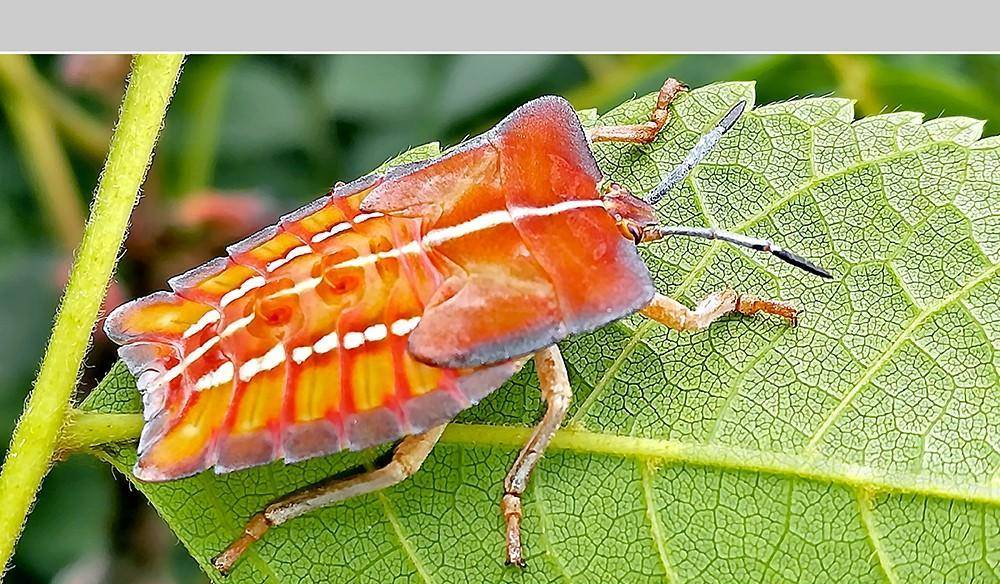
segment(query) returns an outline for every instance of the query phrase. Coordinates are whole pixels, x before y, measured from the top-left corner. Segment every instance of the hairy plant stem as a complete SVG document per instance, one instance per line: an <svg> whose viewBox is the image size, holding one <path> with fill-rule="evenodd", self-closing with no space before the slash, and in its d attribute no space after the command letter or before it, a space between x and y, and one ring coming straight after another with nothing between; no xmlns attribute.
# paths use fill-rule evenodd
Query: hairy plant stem
<svg viewBox="0 0 1000 584"><path fill-rule="evenodd" d="M129 84L87 225L55 321L53 332L32 391L14 432L0 476L0 500L4 501L0 514L0 566L8 563L36 493L50 465L83 357L122 243L132 209L136 202L183 58L179 55L141 55L135 59Z"/></svg>

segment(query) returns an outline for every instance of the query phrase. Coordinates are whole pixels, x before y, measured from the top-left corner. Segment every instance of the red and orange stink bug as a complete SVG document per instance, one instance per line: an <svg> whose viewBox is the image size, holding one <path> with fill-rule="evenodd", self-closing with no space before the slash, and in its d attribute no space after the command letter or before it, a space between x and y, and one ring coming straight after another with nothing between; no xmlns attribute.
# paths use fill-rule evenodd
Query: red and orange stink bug
<svg viewBox="0 0 1000 584"><path fill-rule="evenodd" d="M744 101L733 108L644 200L603 179L589 145L601 141L649 143L666 123L669 102L685 87L668 79L648 123L583 129L572 107L560 97L541 97L519 108L491 130L432 160L402 166L335 187L328 195L282 218L279 223L229 247L228 254L170 280L171 292L159 292L121 306L110 315L105 326L142 392L145 421L134 475L146 481L172 480L212 468L219 474L281 459L288 462L402 439L386 466L345 479L328 479L277 500L248 521L243 535L213 561L222 572L230 570L243 551L269 528L314 509L400 482L419 468L450 419L500 386L533 354L547 411L506 477L502 502L507 562L524 565L520 539L521 498L530 474L567 411L572 392L556 342L572 334L591 330L636 311L678 330L697 330L726 313L771 313L795 322L795 307L726 290L711 295L692 310L656 292L635 245L673 235L715 238L768 253L817 275L831 277L825 270L767 241L716 230L658 225L651 206L687 175L743 113Z"/></svg>

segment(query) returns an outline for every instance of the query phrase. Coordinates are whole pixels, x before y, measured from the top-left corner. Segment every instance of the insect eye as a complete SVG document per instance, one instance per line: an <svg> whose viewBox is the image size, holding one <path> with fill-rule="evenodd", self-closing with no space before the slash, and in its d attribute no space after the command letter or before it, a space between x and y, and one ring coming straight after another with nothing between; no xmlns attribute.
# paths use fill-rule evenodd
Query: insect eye
<svg viewBox="0 0 1000 584"><path fill-rule="evenodd" d="M631 239L634 243L638 244L642 242L643 236L642 230L634 224L624 220L622 220L617 223L620 233L625 237Z"/></svg>
<svg viewBox="0 0 1000 584"><path fill-rule="evenodd" d="M622 236L628 238L633 238L628 225L625 221L619 220L616 224L617 227Z"/></svg>

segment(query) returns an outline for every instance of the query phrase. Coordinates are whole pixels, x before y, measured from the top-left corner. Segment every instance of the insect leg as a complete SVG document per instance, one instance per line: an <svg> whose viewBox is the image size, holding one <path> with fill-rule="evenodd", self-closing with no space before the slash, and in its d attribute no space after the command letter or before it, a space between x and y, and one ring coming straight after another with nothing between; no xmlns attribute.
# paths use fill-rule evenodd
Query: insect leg
<svg viewBox="0 0 1000 584"><path fill-rule="evenodd" d="M255 515L247 522L243 534L212 560L212 564L223 574L228 574L242 555L251 544L261 538L268 529L309 512L344 500L392 486L411 476L419 469L442 434L446 425L442 424L420 434L406 437L394 450L390 461L384 466L349 477L332 477L305 487L270 503L263 511Z"/></svg>
<svg viewBox="0 0 1000 584"><path fill-rule="evenodd" d="M591 142L624 142L642 144L647 144L653 141L668 119L668 106L679 93L688 90L686 86L671 77L665 81L659 93L655 107L650 116L650 121L640 124L612 126L599 126L586 130L587 135Z"/></svg>
<svg viewBox="0 0 1000 584"><path fill-rule="evenodd" d="M520 534L520 525L522 513L521 496L525 490L531 473L553 436L560 426L569 407L572 394L567 372L558 347L554 345L535 353L534 360L540 384L542 396L547 406L541 422L537 425L528 441L519 453L504 482L504 495L502 500L501 509L506 525L505 543L506 547L506 564L525 567Z"/></svg>
<svg viewBox="0 0 1000 584"><path fill-rule="evenodd" d="M710 295L703 300L692 310L675 300L662 294L657 294L649 305L639 311L645 316L678 331L697 331L705 328L718 318L731 313L750 315L762 313L775 315L787 319L792 326L796 324L800 311L788 303L780 301L761 299L751 295L740 295L730 288Z"/></svg>

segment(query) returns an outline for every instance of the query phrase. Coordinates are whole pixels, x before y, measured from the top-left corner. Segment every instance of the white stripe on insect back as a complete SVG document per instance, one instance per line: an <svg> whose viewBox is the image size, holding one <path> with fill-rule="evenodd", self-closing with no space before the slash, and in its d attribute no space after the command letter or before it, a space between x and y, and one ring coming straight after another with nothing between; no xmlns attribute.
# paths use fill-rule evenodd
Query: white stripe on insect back
<svg viewBox="0 0 1000 584"><path fill-rule="evenodd" d="M285 256L271 262L266 265L266 271L270 273L295 258L315 252L309 245L303 245L294 248L287 252ZM315 234L310 241L312 243L318 243L341 232L351 229L351 223L347 222L342 222L337 224L329 230ZM383 217L383 213L369 213L356 215L351 221L355 224L360 224L370 219Z"/></svg>
<svg viewBox="0 0 1000 584"><path fill-rule="evenodd" d="M199 379L194 387L195 391L201 391L227 383L231 381L234 375L235 368L231 362L225 362L215 370L203 376Z"/></svg>
<svg viewBox="0 0 1000 584"><path fill-rule="evenodd" d="M350 350L357 349L365 343L365 337L363 332L353 331L352 332L348 332L343 335L341 342L342 347L346 350Z"/></svg>
<svg viewBox="0 0 1000 584"><path fill-rule="evenodd" d="M604 201L599 199L564 201L544 207L515 207L511 209L490 211L462 223L429 231L420 242L414 241L397 248L353 258L334 265L331 269L369 266L386 259L393 259L422 252L428 247L432 247L495 227L512 224L519 219L551 216L570 211L589 208L604 208ZM401 319L388 325L376 324L365 330L345 333L342 339L332 333L311 347L299 347L292 350L292 358L297 363L303 362L315 353L323 353L340 346L350 351L366 343L385 338L384 328L400 337L411 332L419 320L419 316L409 319ZM255 275L224 296L219 305L224 306L241 297L251 290L264 285L264 278ZM318 277L304 280L292 287L274 292L270 298L294 295L314 289L323 279ZM154 383L164 383L172 379L193 361L192 357L203 347L198 347L176 367L166 373ZM327 231L313 236L312 241L316 243L352 227L347 223L339 223ZM358 223L383 216L379 213L358 214L352 221ZM248 323L252 316L245 317L246 322L234 321L224 332L229 334ZM298 248L293 248L285 257L272 263L287 261L308 252L302 251L289 258ZM318 350L321 342L326 351ZM282 348L281 361L286 358Z"/></svg>
<svg viewBox="0 0 1000 584"><path fill-rule="evenodd" d="M387 325L379 323L371 325L362 331L345 332L342 342L336 331L322 337L312 345L297 347L291 350L292 360L299 365L314 355L322 355L340 347L350 351L370 342L377 342L385 339L390 334L401 337L407 335L416 327L420 320L419 316L408 318L401 318Z"/></svg>
<svg viewBox="0 0 1000 584"><path fill-rule="evenodd" d="M280 342L262 356L248 360L240 366L239 373L239 379L244 382L250 381L257 373L269 371L279 366L284 362L286 357L284 347Z"/></svg>
<svg viewBox="0 0 1000 584"><path fill-rule="evenodd" d="M149 382L151 386L159 386L170 382L182 373L189 366L202 356L222 339L229 337L237 331L248 325L255 318L252 314L235 321L229 325L217 336L210 337L201 345L190 352L175 366Z"/></svg>
<svg viewBox="0 0 1000 584"><path fill-rule="evenodd" d="M390 331L393 335L400 336L405 336L414 329L415 329L420 320L419 315L408 319L400 319L392 323L390 327Z"/></svg>
<svg viewBox="0 0 1000 584"><path fill-rule="evenodd" d="M373 342L385 339L388 334L388 329L385 324L378 323L370 326L362 333L366 342Z"/></svg>
<svg viewBox="0 0 1000 584"><path fill-rule="evenodd" d="M248 361L241 366L239 372L240 380L246 382L253 378L257 373L273 369L284 362L285 357L283 345L279 344L262 356ZM231 382L235 373L235 368L232 362L227 361L214 370L202 376L196 383L194 387L195 391L202 391Z"/></svg>
<svg viewBox="0 0 1000 584"><path fill-rule="evenodd" d="M542 217L555 215L568 211L587 208L604 207L603 200L579 200L565 201L544 207L518 207L508 210L500 210L487 212L463 223L430 231L424 236L423 241L425 245L437 245L498 226L512 224L517 220L532 217Z"/></svg>
<svg viewBox="0 0 1000 584"><path fill-rule="evenodd" d="M383 340L391 333L401 337L410 333L420 321L419 315L411 318L402 318L387 326L381 323L372 325L361 332L345 332L343 346L345 350L356 349L366 343L371 343ZM283 346L279 344L263 355L248 361L240 367L240 380L246 382L262 371L270 371L285 361L285 354ZM295 347L291 352L293 362L300 365L314 355L322 355L342 346L337 333L331 333L322 337L310 346ZM196 390L208 389L232 380L233 372L232 363L227 369L224 365L218 369L203 376L195 386Z"/></svg>
<svg viewBox="0 0 1000 584"><path fill-rule="evenodd" d="M338 347L339 343L338 334L335 332L331 332L323 337L313 345L312 349L319 354L324 354Z"/></svg>
<svg viewBox="0 0 1000 584"><path fill-rule="evenodd" d="M315 234L310 241L313 243L318 243L341 232L351 229L351 224L347 222L343 222L335 225L333 227L326 231Z"/></svg>
<svg viewBox="0 0 1000 584"><path fill-rule="evenodd" d="M215 336L210 338L204 343L190 352L175 366L150 382L152 386L157 387L170 382L181 374L185 369L204 355L209 350L220 341L221 336Z"/></svg>
<svg viewBox="0 0 1000 584"><path fill-rule="evenodd" d="M313 249L307 245L303 245L290 249L285 256L267 264L266 269L267 272L271 272L295 258L313 253Z"/></svg>
<svg viewBox="0 0 1000 584"><path fill-rule="evenodd" d="M359 214L352 219L353 223L358 224L366 221L370 219L383 217L384 214L377 212L373 212L375 213Z"/></svg>
<svg viewBox="0 0 1000 584"><path fill-rule="evenodd" d="M356 257L331 266L330 269L361 267L372 265L382 260L398 258L404 255L419 253L422 249L419 242L410 242L399 248L394 248L386 251ZM322 281L322 277L317 277L304 280L291 287L277 291L270 297L274 298L299 294L314 289Z"/></svg>
<svg viewBox="0 0 1000 584"><path fill-rule="evenodd" d="M251 290L263 286L267 281L261 276L254 276L249 278L238 287L228 292L222 296L219 302L220 307L224 307L243 296Z"/></svg>
<svg viewBox="0 0 1000 584"><path fill-rule="evenodd" d="M510 210L498 210L488 212L462 223L429 231L420 242L412 241L400 247L381 252L356 257L334 265L331 269L341 268L364 267L388 259L394 259L407 255L420 253L428 247L435 246L498 226L512 224L517 220L525 218L550 216L569 211L587 208L605 207L602 200L565 201L544 207L517 207ZM272 297L296 295L314 288L323 280L318 277L304 280L292 287L275 292Z"/></svg>
<svg viewBox="0 0 1000 584"><path fill-rule="evenodd" d="M342 346L346 350L356 349L366 343L384 340L390 333L397 336L405 336L414 329L420 320L419 316L409 318L399 319L387 326L382 323L371 325L362 332L351 332L345 333ZM268 371L283 363L286 357L283 345L279 343L262 356L249 360L239 368L239 377L241 381L248 382L258 373ZM290 353L293 361L297 364L303 363L315 354L325 354L341 346L337 333L333 332L322 337L312 345L293 348ZM233 380L234 369L231 363L227 363L199 379L195 386L195 390L200 391L214 387Z"/></svg>
<svg viewBox="0 0 1000 584"><path fill-rule="evenodd" d="M352 223L359 224L373 218L383 217L385 215L376 212L376 213L359 214L354 217L351 222L342 222L335 225L326 231L315 234L310 240L311 243L318 243L341 232L351 229Z"/></svg>
<svg viewBox="0 0 1000 584"><path fill-rule="evenodd" d="M221 318L221 314L213 309L205 313L197 322L192 325L183 333L182 338L186 339L196 334L211 324L217 321Z"/></svg>

